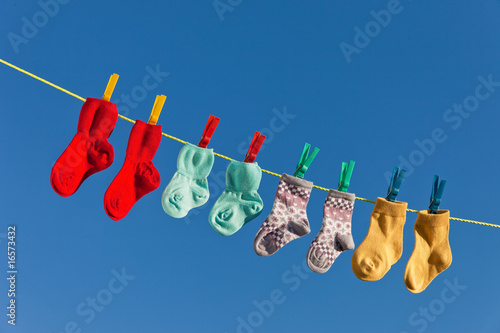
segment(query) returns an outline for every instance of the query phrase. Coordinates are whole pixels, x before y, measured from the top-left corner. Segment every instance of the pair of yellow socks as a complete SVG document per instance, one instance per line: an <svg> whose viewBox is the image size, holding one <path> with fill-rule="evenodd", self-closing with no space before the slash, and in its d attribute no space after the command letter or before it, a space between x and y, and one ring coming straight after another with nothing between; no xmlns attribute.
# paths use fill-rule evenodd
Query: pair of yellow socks
<svg viewBox="0 0 500 333"><path fill-rule="evenodd" d="M378 198L371 216L369 231L361 244L355 251L352 257L352 266L354 274L361 280L374 281L381 279L400 258L402 254L403 234L403 228L405 223L407 203L401 202L392 202L382 198ZM423 291L437 275L448 268L452 261L452 255L448 237L449 233L449 210L439 210L437 214L432 214L426 210L421 210L418 215L414 228L415 236L415 245L414 250L407 264L404 278L407 289L415 294Z"/></svg>

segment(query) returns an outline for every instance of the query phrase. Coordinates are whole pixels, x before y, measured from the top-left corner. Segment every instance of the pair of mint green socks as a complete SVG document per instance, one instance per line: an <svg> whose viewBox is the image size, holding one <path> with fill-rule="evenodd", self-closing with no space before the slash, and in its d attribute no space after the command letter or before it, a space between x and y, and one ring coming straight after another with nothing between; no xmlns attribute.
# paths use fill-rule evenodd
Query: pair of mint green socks
<svg viewBox="0 0 500 333"><path fill-rule="evenodd" d="M211 210L209 216L209 221L212 227L220 234L226 236L232 235L244 225L258 216L263 208L263 202L257 191L260 184L262 173L261 169L256 162L252 163L231 161L226 172L226 188L217 200ZM162 205L165 212L175 218L185 217L191 209L201 206L209 200L209 190L207 178L211 171L214 161L213 149L202 148L187 142L180 152L177 161L177 170L162 194Z"/></svg>

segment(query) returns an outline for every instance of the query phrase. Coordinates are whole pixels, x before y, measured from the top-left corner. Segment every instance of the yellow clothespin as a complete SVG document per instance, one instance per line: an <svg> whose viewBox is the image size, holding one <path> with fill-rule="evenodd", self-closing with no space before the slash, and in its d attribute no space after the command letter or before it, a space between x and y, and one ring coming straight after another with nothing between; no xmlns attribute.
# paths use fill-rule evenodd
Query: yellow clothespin
<svg viewBox="0 0 500 333"><path fill-rule="evenodd" d="M150 117L147 124L156 125L165 101L167 96L163 95L157 95L156 98Z"/></svg>
<svg viewBox="0 0 500 333"><path fill-rule="evenodd" d="M112 74L109 80L105 91L102 99L106 101L110 101L111 97L112 94L116 85L119 75L117 74Z"/></svg>

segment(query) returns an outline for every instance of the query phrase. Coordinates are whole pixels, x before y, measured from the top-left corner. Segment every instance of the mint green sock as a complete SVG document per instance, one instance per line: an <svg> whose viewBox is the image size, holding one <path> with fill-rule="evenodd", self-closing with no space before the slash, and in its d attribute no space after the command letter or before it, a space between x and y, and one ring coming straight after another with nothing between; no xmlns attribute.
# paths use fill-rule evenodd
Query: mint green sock
<svg viewBox="0 0 500 333"><path fill-rule="evenodd" d="M162 194L162 205L165 212L169 215L175 218L180 218L185 217L192 208L198 207L206 203L209 198L209 191L207 178L212 168L214 161L213 150L199 147L187 142L180 152L177 161L177 170Z"/></svg>
<svg viewBox="0 0 500 333"><path fill-rule="evenodd" d="M212 227L220 234L226 236L232 235L239 230L242 226L258 216L261 212L263 208L263 202L257 191L259 187L262 175L262 171L257 163L251 163L232 161L227 168L226 177L226 188L217 200L211 210L209 216L209 221Z"/></svg>

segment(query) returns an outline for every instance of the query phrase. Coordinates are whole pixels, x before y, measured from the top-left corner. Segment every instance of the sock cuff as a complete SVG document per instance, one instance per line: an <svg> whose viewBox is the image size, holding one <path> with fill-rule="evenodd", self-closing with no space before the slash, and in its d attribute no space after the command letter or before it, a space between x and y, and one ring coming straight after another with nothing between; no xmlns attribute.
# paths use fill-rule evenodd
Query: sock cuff
<svg viewBox="0 0 500 333"><path fill-rule="evenodd" d="M448 210L438 210L438 214L431 214L429 210L420 210L415 223L415 227L419 226L423 227L428 226L436 227L441 226L445 226L449 225L450 211Z"/></svg>
<svg viewBox="0 0 500 333"><path fill-rule="evenodd" d="M132 128L129 139L126 151L126 157L133 160L150 161L153 159L161 141L162 131L161 125L156 125L148 124L138 119Z"/></svg>
<svg viewBox="0 0 500 333"><path fill-rule="evenodd" d="M348 201L353 202L355 201L355 194L353 193L344 192L332 189L330 189L327 196L327 200L330 197L339 199L343 199Z"/></svg>
<svg viewBox="0 0 500 333"><path fill-rule="evenodd" d="M327 210L332 208L337 209L349 211L353 211L355 196L353 193L349 193L331 189L328 194L325 200L324 207L324 214L327 214Z"/></svg>
<svg viewBox="0 0 500 333"><path fill-rule="evenodd" d="M214 162L214 158L213 149L203 148L192 144L188 142L181 148L178 156L177 163L177 168L180 173L190 178L195 179L206 179L210 173L212 169Z"/></svg>
<svg viewBox="0 0 500 333"><path fill-rule="evenodd" d="M231 161L227 169L226 174L226 182L227 188L231 190L235 190L239 192L246 192L257 191L260 185L262 175L262 171L256 162L251 163L235 161Z"/></svg>
<svg viewBox="0 0 500 333"><path fill-rule="evenodd" d="M77 131L88 137L91 137L91 130L94 130L95 134L97 134L97 139L102 137L107 138L111 133L118 117L118 113L116 104L111 102L100 99L88 97L82 106L77 127ZM101 119L100 118L101 124L97 124L98 128L92 128L96 126L95 122L96 112L99 109L104 110L108 117ZM100 125L103 128L99 128Z"/></svg>
<svg viewBox="0 0 500 333"><path fill-rule="evenodd" d="M286 174L282 174L281 179L282 180L289 185L293 185L311 191L313 186L313 182Z"/></svg>
<svg viewBox="0 0 500 333"><path fill-rule="evenodd" d="M372 213L377 213L390 216L397 217L405 217L406 215L407 203L398 201L394 202L389 201L384 198L378 197L376 201L375 206Z"/></svg>

